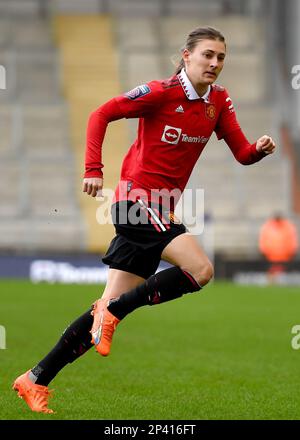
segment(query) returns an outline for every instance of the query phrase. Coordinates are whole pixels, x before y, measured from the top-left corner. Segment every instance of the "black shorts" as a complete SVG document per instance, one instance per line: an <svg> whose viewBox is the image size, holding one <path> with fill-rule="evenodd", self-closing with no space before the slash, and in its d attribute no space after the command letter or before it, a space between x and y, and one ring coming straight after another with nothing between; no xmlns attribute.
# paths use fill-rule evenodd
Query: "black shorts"
<svg viewBox="0 0 300 440"><path fill-rule="evenodd" d="M102 261L111 268L117 269L132 273L146 279L155 273L160 262L163 249L177 236L187 232L186 227L174 218L174 214L158 204L147 205L142 201L133 202L129 201L121 201L112 205L112 216L117 235L113 239Z"/></svg>

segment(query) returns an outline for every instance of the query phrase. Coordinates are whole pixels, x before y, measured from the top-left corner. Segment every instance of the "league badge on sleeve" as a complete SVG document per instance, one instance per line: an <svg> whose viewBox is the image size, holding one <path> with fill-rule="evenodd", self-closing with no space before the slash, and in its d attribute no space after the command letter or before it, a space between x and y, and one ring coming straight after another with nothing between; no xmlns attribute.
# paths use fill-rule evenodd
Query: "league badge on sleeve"
<svg viewBox="0 0 300 440"><path fill-rule="evenodd" d="M132 100L134 100L147 94L151 92L150 88L148 85L144 84L136 87L130 91L126 93L125 92L125 96Z"/></svg>

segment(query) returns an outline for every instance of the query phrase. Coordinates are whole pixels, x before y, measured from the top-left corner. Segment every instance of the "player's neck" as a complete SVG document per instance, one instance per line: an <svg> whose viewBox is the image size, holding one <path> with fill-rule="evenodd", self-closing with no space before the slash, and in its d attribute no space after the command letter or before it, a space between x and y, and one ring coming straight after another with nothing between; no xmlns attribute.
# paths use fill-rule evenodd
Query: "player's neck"
<svg viewBox="0 0 300 440"><path fill-rule="evenodd" d="M208 89L208 85L197 84L193 84L193 86L199 96L200 97L201 97L206 93Z"/></svg>
<svg viewBox="0 0 300 440"><path fill-rule="evenodd" d="M191 74L187 72L186 71L187 76L189 79L193 87L199 96L200 97L202 97L207 91L209 86L207 84L199 83L194 79L193 79Z"/></svg>

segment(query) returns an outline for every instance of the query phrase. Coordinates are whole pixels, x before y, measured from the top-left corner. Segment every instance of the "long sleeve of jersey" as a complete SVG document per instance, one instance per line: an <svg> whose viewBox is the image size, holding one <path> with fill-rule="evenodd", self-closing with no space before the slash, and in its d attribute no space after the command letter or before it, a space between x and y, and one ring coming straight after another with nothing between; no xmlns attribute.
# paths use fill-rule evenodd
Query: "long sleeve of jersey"
<svg viewBox="0 0 300 440"><path fill-rule="evenodd" d="M233 131L224 136L225 141L229 147L237 161L244 165L249 165L259 161L267 155L263 152L258 152L256 149L256 141L254 144L250 144L241 129L236 129L238 130Z"/></svg>
<svg viewBox="0 0 300 440"><path fill-rule="evenodd" d="M103 167L102 160L102 146L108 123L123 118L123 113L117 103L115 97L100 107L90 115L87 128L87 137L85 159L85 172L84 177L103 177L102 169Z"/></svg>
<svg viewBox="0 0 300 440"><path fill-rule="evenodd" d="M256 141L254 144L250 144L243 132L237 120L236 115L232 101L225 89L224 104L215 130L219 140L223 138L231 150L237 161L244 165L249 165L259 161L266 156L264 152L257 152L256 147Z"/></svg>
<svg viewBox="0 0 300 440"><path fill-rule="evenodd" d="M102 146L107 127L110 122L125 118L138 118L146 115L159 105L162 96L160 93L161 87L157 81L152 81L147 85L139 86L129 92L114 98L104 104L91 114L88 122L87 131L85 162L85 172L84 177L103 177Z"/></svg>

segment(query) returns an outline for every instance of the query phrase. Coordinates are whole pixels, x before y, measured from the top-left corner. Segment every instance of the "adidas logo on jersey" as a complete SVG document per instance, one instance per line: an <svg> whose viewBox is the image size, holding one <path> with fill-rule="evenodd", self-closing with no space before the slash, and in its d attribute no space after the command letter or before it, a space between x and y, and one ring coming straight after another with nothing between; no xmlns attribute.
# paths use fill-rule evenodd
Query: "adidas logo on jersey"
<svg viewBox="0 0 300 440"><path fill-rule="evenodd" d="M181 104L180 106L176 108L175 112L179 112L184 113L184 110Z"/></svg>

